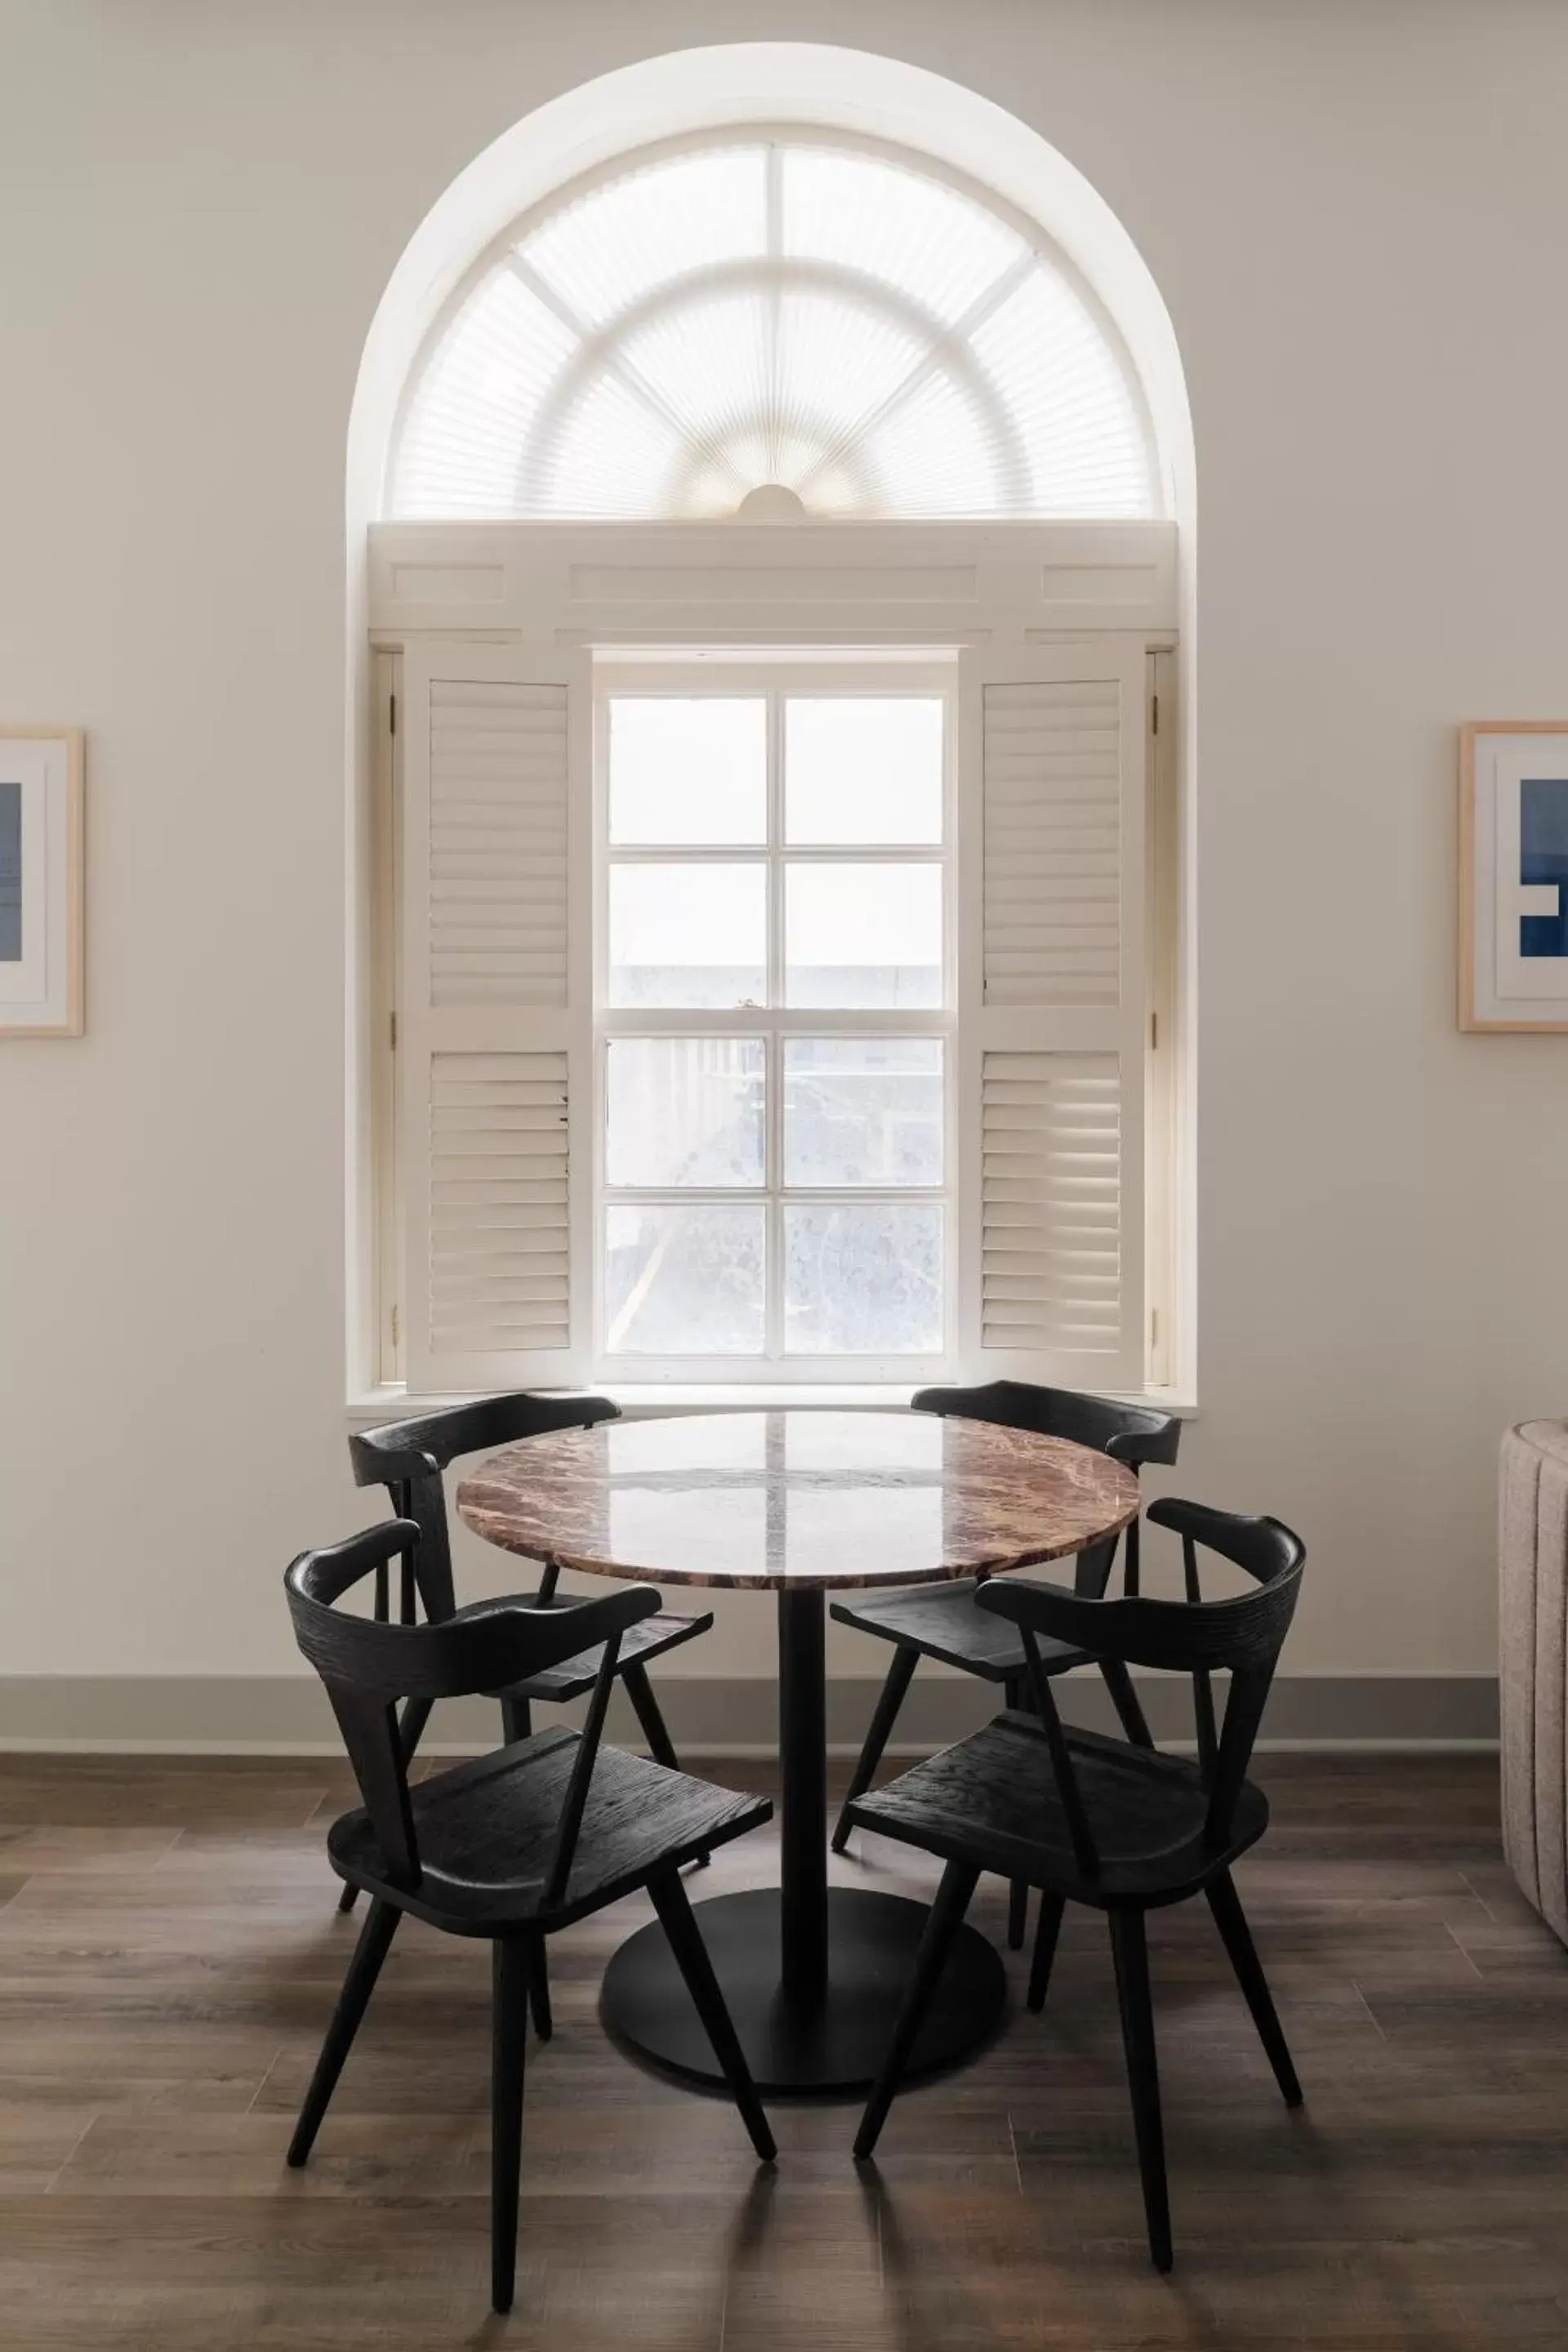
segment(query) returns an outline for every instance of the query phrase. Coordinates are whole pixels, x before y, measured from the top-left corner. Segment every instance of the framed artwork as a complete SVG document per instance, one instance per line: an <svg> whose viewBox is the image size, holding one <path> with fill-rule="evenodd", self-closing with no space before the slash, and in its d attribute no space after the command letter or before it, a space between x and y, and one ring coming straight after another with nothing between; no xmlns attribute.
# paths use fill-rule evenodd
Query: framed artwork
<svg viewBox="0 0 1568 2352"><path fill-rule="evenodd" d="M1465 1031L1568 1031L1568 721L1479 721L1461 728L1459 1027Z"/></svg>
<svg viewBox="0 0 1568 2352"><path fill-rule="evenodd" d="M79 1036L83 1031L83 747L80 730L0 725L0 1037Z"/></svg>

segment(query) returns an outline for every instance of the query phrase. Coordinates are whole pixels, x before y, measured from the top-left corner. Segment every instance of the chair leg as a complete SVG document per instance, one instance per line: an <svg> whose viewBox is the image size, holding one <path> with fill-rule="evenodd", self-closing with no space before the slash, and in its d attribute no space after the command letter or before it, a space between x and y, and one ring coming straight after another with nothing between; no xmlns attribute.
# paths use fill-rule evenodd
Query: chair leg
<svg viewBox="0 0 1568 2352"><path fill-rule="evenodd" d="M679 1874L672 1872L651 1880L649 1891L673 1954L703 2024L758 2158L770 2163L776 2155L776 2145Z"/></svg>
<svg viewBox="0 0 1568 2352"><path fill-rule="evenodd" d="M638 1664L628 1664L622 1671L622 1678L653 1760L668 1770L679 1770L679 1762L645 1667ZM705 1852L696 1858L696 1867L707 1867L711 1856Z"/></svg>
<svg viewBox="0 0 1568 2352"><path fill-rule="evenodd" d="M1210 1908L1284 2099L1292 2107L1302 2105L1303 2095L1233 1880L1228 1870L1211 1882L1205 1891Z"/></svg>
<svg viewBox="0 0 1568 2352"><path fill-rule="evenodd" d="M1120 1660L1102 1659L1100 1663L1102 1676L1126 1736L1131 1744L1152 1750L1155 1745L1125 1663Z"/></svg>
<svg viewBox="0 0 1568 2352"><path fill-rule="evenodd" d="M394 1905L374 1899L364 1921L287 2153L287 2164L297 2168L305 2164L402 1915Z"/></svg>
<svg viewBox="0 0 1568 2352"><path fill-rule="evenodd" d="M1173 2261L1163 2140L1147 1952L1144 1913L1138 1909L1115 1909L1109 1918L1151 2254L1156 2269L1169 2271Z"/></svg>
<svg viewBox="0 0 1568 2352"><path fill-rule="evenodd" d="M622 1678L653 1760L669 1770L679 1770L679 1758L671 1741L646 1669L641 1664L632 1663L622 1668Z"/></svg>
<svg viewBox="0 0 1568 2352"><path fill-rule="evenodd" d="M1016 1951L1022 1949L1026 1934L1028 1891L1027 1882L1016 1879L1010 1882L1006 1932L1007 1948ZM1027 1687L1020 1676L1007 1676L1004 1685L1005 1704L1009 1709L1033 1712L1029 1706Z"/></svg>
<svg viewBox="0 0 1568 2352"><path fill-rule="evenodd" d="M433 1704L429 1699L410 1699L405 1702L400 1722L399 1736L405 1764L412 1758L429 1718ZM358 1891L351 1885L345 1885L339 1897L337 1907L341 1916L353 1911Z"/></svg>
<svg viewBox="0 0 1568 2352"><path fill-rule="evenodd" d="M501 1699L503 1738L508 1745L528 1738L532 1734L531 1702L524 1696L503 1696Z"/></svg>
<svg viewBox="0 0 1568 2352"><path fill-rule="evenodd" d="M540 1936L533 1949L529 1978L529 2001L536 2037L542 2043L550 2041L552 2035L552 2017L548 1977L545 1938Z"/></svg>
<svg viewBox="0 0 1568 2352"><path fill-rule="evenodd" d="M860 2162L870 2158L979 1875L972 1865L955 1861L947 1864L918 1948L912 1976L881 2068L873 2087L854 2143L854 2157Z"/></svg>
<svg viewBox="0 0 1568 2352"><path fill-rule="evenodd" d="M1046 1999L1065 1906L1063 1898L1042 1893L1037 1919L1036 1938L1026 1996L1026 2006L1036 2014L1042 2011Z"/></svg>
<svg viewBox="0 0 1568 2352"><path fill-rule="evenodd" d="M841 1853L846 1850L851 1825L847 1818L848 1806L870 1785L918 1663L919 1652L903 1644L896 1645L894 1654L832 1836L832 1851Z"/></svg>
<svg viewBox="0 0 1568 2352"><path fill-rule="evenodd" d="M499 2314L510 2310L513 2300L520 2183L524 2064L531 1953L527 1938L507 1937L495 1938L492 1948L491 2225L492 2308Z"/></svg>

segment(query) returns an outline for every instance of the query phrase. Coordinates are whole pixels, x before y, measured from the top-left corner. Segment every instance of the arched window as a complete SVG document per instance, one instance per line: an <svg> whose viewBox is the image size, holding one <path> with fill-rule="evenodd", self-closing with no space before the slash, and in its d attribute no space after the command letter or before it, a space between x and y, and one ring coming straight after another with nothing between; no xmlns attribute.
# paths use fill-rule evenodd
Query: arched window
<svg viewBox="0 0 1568 2352"><path fill-rule="evenodd" d="M526 518L1151 518L1160 513L1159 479L1142 391L1114 328L1070 265L1031 225L921 157L804 130L712 133L700 144L646 151L558 194L510 228L468 277L431 335L411 379L392 446L384 512L395 520Z"/></svg>
<svg viewBox="0 0 1568 2352"><path fill-rule="evenodd" d="M524 182L488 209L462 263L418 273L455 289L423 333L409 316L400 395L385 391L382 515L370 530L369 604L377 684L378 1102L382 1369L424 1391L593 1381L887 1381L1005 1376L1129 1391L1171 1377L1174 1252L1177 522L1168 401L1136 303L1123 310L1146 379L1097 293L1044 228L952 163L849 130L729 123L636 147L522 208Z"/></svg>

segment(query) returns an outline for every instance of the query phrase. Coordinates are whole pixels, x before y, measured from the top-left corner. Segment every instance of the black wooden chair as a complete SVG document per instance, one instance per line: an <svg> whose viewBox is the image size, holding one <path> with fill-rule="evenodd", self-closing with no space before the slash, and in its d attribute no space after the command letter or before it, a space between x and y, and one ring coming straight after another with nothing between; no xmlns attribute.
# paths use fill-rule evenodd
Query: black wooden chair
<svg viewBox="0 0 1568 2352"><path fill-rule="evenodd" d="M336 1872L373 1898L287 2156L291 2167L304 2165L400 1919L405 1912L447 1933L489 1939L492 1947L492 2306L507 2311L513 2296L528 1986L548 1935L646 1885L759 2158L772 2160L775 2146L679 1874L683 1864L769 1819L768 1801L729 1791L600 1743L623 1636L656 1613L659 1596L648 1587L623 1587L600 1599L543 1609L512 1599L479 1602L425 1625L395 1625L333 1606L353 1586L401 1554L421 1581L426 1566L414 1523L395 1520L291 1563L285 1582L298 1643L326 1685L364 1802L330 1830L327 1851ZM410 1785L396 1705L514 1688L592 1647L599 1660L583 1733L558 1725Z"/></svg>
<svg viewBox="0 0 1568 2352"><path fill-rule="evenodd" d="M1021 1633L1036 1711L1008 1711L978 1733L850 1805L854 1823L937 1853L947 1864L921 1943L907 1999L854 2145L858 2158L869 2158L979 1874L990 1870L1039 1886L1042 1901L1027 1998L1031 2010L1043 2007L1064 1906L1074 1900L1108 1914L1152 2256L1160 2270L1171 2267L1172 2249L1145 1930L1146 1911L1205 1894L1284 2097L1294 2107L1302 2095L1231 1875L1233 1862L1262 1835L1269 1815L1266 1798L1245 1776L1275 1667L1295 1606L1305 1549L1279 1521L1220 1513L1189 1502L1162 1500L1150 1507L1149 1519L1182 1535L1187 1600L1100 1599L1016 1578L987 1581L977 1602ZM1192 1675L1198 1731L1197 1759L1169 1756L1060 1724L1042 1656L1047 1641L1066 1642L1091 1655ZM1199 1542L1246 1571L1258 1587L1237 1597L1202 1601L1195 1553ZM1231 1676L1222 1725L1217 1730L1211 1678L1217 1670Z"/></svg>
<svg viewBox="0 0 1568 2352"><path fill-rule="evenodd" d="M895 1644L894 1655L835 1829L833 1849L842 1853L847 1843L852 1805L870 1784L921 1654L1001 1685L1008 1707L1027 1706L1026 1655L1017 1630L977 1606L978 1581L966 1580L935 1586L871 1593L830 1605L834 1619ZM1058 1437L1101 1451L1136 1469L1145 1463L1174 1463L1182 1427L1173 1416L1092 1396L1009 1381L999 1381L981 1387L926 1389L911 1398L911 1409L976 1420ZM1146 1748L1153 1743L1124 1664L1106 1658L1098 1662L1118 1716L1129 1737ZM1098 1598L1105 1593L1118 1546L1114 1538L1079 1555L1074 1585L1081 1595ZM1046 1642L1039 1649L1044 1671L1052 1676L1087 1662L1085 1652L1065 1642ZM1014 1949L1022 1948L1027 1895L1019 1883L1010 1892L1007 1941ZM1123 1589L1131 1595L1139 1590L1139 1533L1136 1520L1128 1528Z"/></svg>
<svg viewBox="0 0 1568 2352"><path fill-rule="evenodd" d="M619 1417L618 1407L598 1396L555 1401L522 1392L485 1399L351 1435L348 1445L356 1486L385 1486L395 1512L416 1522L420 1531L423 1588L431 1597L426 1605L432 1617L450 1616L456 1607L443 1474L451 1461L563 1428L586 1427ZM679 1614L661 1611L626 1631L618 1670L652 1757L673 1770L679 1763L648 1679L647 1663L711 1628L712 1613ZM600 1660L595 1648L557 1662L500 1695L506 1738L528 1736L534 1700L561 1704L584 1696L593 1687ZM531 1605L545 1608L554 1602L559 1568L545 1564ZM429 1713L428 1706L404 1722L410 1754ZM410 1622L412 1589L405 1561L402 1592L404 1622ZM385 1618L389 1598L384 1574L375 1594L378 1614Z"/></svg>

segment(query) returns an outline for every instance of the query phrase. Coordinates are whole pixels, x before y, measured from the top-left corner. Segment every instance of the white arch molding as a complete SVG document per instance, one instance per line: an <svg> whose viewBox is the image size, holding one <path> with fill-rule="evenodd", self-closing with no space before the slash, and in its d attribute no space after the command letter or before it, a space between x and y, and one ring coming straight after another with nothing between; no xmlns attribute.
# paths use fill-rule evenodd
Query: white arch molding
<svg viewBox="0 0 1568 2352"><path fill-rule="evenodd" d="M480 257L549 197L635 152L725 130L804 125L929 162L1042 232L1113 326L1141 389L1159 492L1152 506L1177 525L1182 802L1184 1098L1191 1103L1195 1076L1191 771L1194 731L1195 458L1184 370L1173 321L1151 272L1110 204L1040 131L973 90L900 59L827 45L781 42L692 48L626 65L554 98L521 119L482 152L437 198L404 250L379 301L364 345L350 412L345 475L349 870L359 877L347 938L350 1159L348 1175L348 1340L353 1390L373 1386L378 1349L374 1300L373 1118L366 940L370 769L367 541L370 525L384 513L387 469L403 397L433 331ZM1187 1206L1178 1212L1178 1288L1191 1299L1193 1219ZM1193 1193L1193 1126L1186 1118L1177 1142L1177 1190L1187 1204ZM752 488L741 519L761 520L789 493ZM1191 1386L1190 1356L1177 1370L1178 1386Z"/></svg>
<svg viewBox="0 0 1568 2352"><path fill-rule="evenodd" d="M1164 513L1190 529L1195 509L1193 438L1182 362L1171 318L1147 266L1110 207L1078 170L1032 127L973 90L899 59L814 43L752 43L685 50L621 68L546 102L495 140L442 194L408 243L378 304L362 358L349 424L346 494L352 565L358 562L364 528L381 512L387 460L401 398L432 326L479 256L549 195L633 151L726 127L803 122L921 154L985 190L1039 228L1080 275L1122 338L1148 406Z"/></svg>

